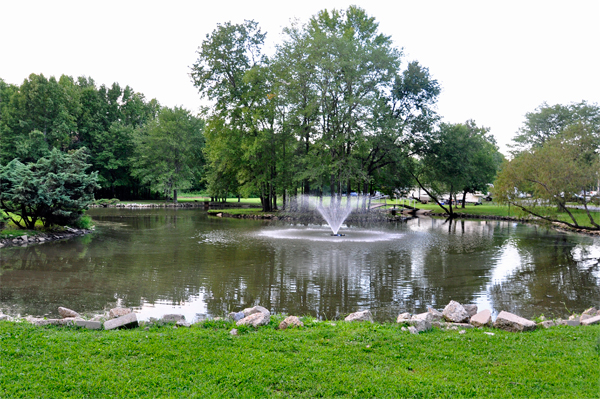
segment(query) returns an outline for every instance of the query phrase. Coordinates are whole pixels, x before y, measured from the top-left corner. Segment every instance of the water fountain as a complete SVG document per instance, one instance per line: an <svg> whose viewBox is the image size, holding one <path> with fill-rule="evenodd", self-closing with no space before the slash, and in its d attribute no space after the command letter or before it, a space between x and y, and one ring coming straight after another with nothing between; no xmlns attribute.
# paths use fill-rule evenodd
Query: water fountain
<svg viewBox="0 0 600 399"><path fill-rule="evenodd" d="M340 199L332 198L328 206L324 206L322 203L317 205L316 209L325 220L328 224L332 231L332 236L345 236L345 234L338 234L339 230L344 221L345 221L352 211L351 202L349 197L347 204L342 205Z"/></svg>

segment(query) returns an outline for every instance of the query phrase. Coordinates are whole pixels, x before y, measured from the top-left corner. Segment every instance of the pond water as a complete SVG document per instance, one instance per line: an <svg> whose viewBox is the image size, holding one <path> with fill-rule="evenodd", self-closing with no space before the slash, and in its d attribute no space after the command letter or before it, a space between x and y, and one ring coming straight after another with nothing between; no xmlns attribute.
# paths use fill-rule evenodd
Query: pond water
<svg viewBox="0 0 600 399"><path fill-rule="evenodd" d="M89 211L95 222L96 232L85 237L44 244L0 249L0 310L7 314L55 317L61 305L89 315L118 305L133 307L145 318L158 317L166 313L183 313L189 321L204 316L221 316L259 303L274 312L334 319L356 310L370 309L379 321L394 320L400 312L423 312L430 306L441 310L451 299L498 311L505 310L524 316L564 316L600 303L600 239L558 232L537 226L498 221L459 221L447 224L442 219L421 218L402 223L384 223L374 226L344 226L340 231L346 237L332 237L326 226L209 217L201 210L143 209L93 209Z"/></svg>

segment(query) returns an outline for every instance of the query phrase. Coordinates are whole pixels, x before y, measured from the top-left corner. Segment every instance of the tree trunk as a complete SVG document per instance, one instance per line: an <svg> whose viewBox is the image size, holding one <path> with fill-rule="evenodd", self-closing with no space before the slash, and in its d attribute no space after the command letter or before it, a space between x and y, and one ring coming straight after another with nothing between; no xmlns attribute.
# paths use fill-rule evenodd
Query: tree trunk
<svg viewBox="0 0 600 399"><path fill-rule="evenodd" d="M466 200L467 190L466 190L464 191L463 192L462 204L461 208L465 209Z"/></svg>
<svg viewBox="0 0 600 399"><path fill-rule="evenodd" d="M177 195L177 189L174 189L173 192L173 203L177 204L178 200Z"/></svg>

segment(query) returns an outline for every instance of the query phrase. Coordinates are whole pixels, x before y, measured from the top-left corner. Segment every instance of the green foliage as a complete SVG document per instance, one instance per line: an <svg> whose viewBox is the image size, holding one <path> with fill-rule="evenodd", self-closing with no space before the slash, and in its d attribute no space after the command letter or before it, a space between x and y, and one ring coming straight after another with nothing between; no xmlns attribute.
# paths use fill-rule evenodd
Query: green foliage
<svg viewBox="0 0 600 399"><path fill-rule="evenodd" d="M187 328L157 327L116 331L92 331L68 328L34 327L26 323L14 324L0 321L0 397L281 397L438 397L442 398L487 397L507 398L596 397L598 393L598 353L595 346L600 330L599 326L579 327L559 327L527 333L511 333L495 330L493 336L485 334L490 329L470 329L464 333L435 330L417 335L402 332L396 324L326 322L312 323L305 319L305 329L276 330L270 326L258 329L238 327L239 337L228 334L235 324L226 322L207 322Z"/></svg>
<svg viewBox="0 0 600 399"><path fill-rule="evenodd" d="M525 151L543 146L545 142L552 138L559 136L571 125L584 124L588 126L593 131L596 136L600 136L600 107L596 104L591 104L584 101L580 103L574 103L567 105L556 104L550 107L546 102L539 106L534 112L530 112L526 114L524 123L517 134L514 138L513 150L516 154L520 152Z"/></svg>
<svg viewBox="0 0 600 399"><path fill-rule="evenodd" d="M510 161L505 162L495 184L495 192L499 200L516 206L528 213L551 222L558 222L573 228L599 230L600 226L596 215L588 209L587 205L590 200L589 191L597 186L600 163L597 152L599 147L598 138L590 125L581 124L568 126L561 134L546 140L543 145L521 153ZM588 218L588 223L582 224L575 214L575 210L567 203L580 200ZM557 210L568 215L568 221L555 216Z"/></svg>
<svg viewBox="0 0 600 399"><path fill-rule="evenodd" d="M378 23L361 8L353 6L344 11L321 11L304 25L295 24L284 30L285 38L273 58L269 59L260 53L265 37L253 20L238 25L220 24L203 42L192 70L192 78L201 95L215 102L209 111L206 132L207 182L210 196L224 198L230 194L259 195L264 211L276 209L279 195L285 204L287 193L308 193L316 188L322 192L326 187L337 196L347 189L368 192L370 183L387 180L378 175L386 167L400 163L409 153L408 136L429 131L438 118L432 108L441 89L427 69L414 62L409 63L406 70L400 71L401 52L393 46L392 40L378 31ZM393 179L385 182L391 186L399 182Z"/></svg>
<svg viewBox="0 0 600 399"><path fill-rule="evenodd" d="M486 134L490 131L485 128L478 128L472 120L464 124L450 124L442 123L438 130L427 135L420 149L421 160L415 160L410 171L420 185L451 217L455 211L451 204L447 209L441 204L443 195L453 199L456 193L462 193L473 192L486 189L488 183L492 182L495 176L502 158L493 138Z"/></svg>
<svg viewBox="0 0 600 399"><path fill-rule="evenodd" d="M165 193L167 197L174 193L174 200L177 201L177 190L190 188L200 178L203 166L203 159L202 152L204 145L204 138L203 134L204 122L183 108L175 107L174 109L166 108L161 109L157 118L137 130L135 136L135 152L133 158L133 175L156 191Z"/></svg>
<svg viewBox="0 0 600 399"><path fill-rule="evenodd" d="M115 195L131 196L132 192L139 192L140 183L131 174L130 157L134 149L133 130L155 118L159 107L156 100L146 101L143 95L135 92L128 86L124 88L115 83L108 87L104 85L97 87L92 78L80 77L76 80L63 74L59 79L32 74L20 86L9 85L0 80L0 164L5 164L16 158L23 163L36 162L43 157L47 157L53 148L66 152L86 147L93 170L98 172L98 181L102 187L101 195Z"/></svg>
<svg viewBox="0 0 600 399"><path fill-rule="evenodd" d="M89 174L84 171L91 166L85 162L87 157L85 149L80 149L68 155L54 148L47 158L40 158L37 163L24 164L15 158L0 170L0 208L7 213L11 221L16 225L22 228L34 229L37 221L41 220L44 226L74 224L94 198L94 190L98 188L96 171Z"/></svg>

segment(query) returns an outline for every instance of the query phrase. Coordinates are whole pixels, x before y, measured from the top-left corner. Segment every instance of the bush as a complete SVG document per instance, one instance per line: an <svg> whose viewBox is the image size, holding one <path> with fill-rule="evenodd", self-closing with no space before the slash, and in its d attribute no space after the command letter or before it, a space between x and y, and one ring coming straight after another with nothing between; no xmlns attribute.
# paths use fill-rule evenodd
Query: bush
<svg viewBox="0 0 600 399"><path fill-rule="evenodd" d="M90 229L93 225L92 219L90 216L84 215L78 219L74 222L72 223L72 227L79 229Z"/></svg>
<svg viewBox="0 0 600 399"><path fill-rule="evenodd" d="M37 163L22 164L17 158L0 169L0 200L1 210L16 215L9 218L20 228L34 229L37 221L41 220L45 228L56 224L62 226L75 223L83 215L84 211L94 199L93 193L95 189L99 188L97 172L93 172L89 174L85 172L91 165L86 163L86 148L67 154L54 148L47 158L40 158Z"/></svg>

